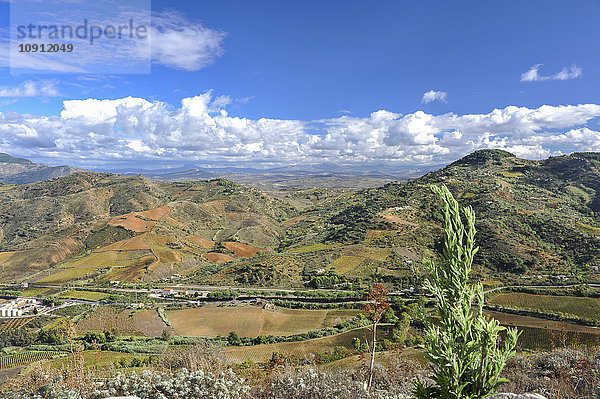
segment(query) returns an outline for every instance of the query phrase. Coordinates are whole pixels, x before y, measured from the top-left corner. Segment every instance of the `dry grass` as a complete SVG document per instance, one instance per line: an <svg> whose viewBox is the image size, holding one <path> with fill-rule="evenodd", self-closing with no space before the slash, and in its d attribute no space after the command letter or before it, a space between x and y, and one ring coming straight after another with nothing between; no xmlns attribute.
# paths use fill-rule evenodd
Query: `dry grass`
<svg viewBox="0 0 600 399"><path fill-rule="evenodd" d="M99 249L98 249L93 252L119 251L140 250L148 250L152 248L150 246L145 240L147 233L144 233L137 236L133 237L129 239L119 241Z"/></svg>
<svg viewBox="0 0 600 399"><path fill-rule="evenodd" d="M60 284L83 278L95 272L98 269L92 268L70 268L68 269L60 269L60 271L56 273L38 280L35 282L39 283L56 284Z"/></svg>
<svg viewBox="0 0 600 399"><path fill-rule="evenodd" d="M359 256L355 256L343 255L334 261L331 265L335 267L337 273L342 274L354 271L363 261L365 258Z"/></svg>
<svg viewBox="0 0 600 399"><path fill-rule="evenodd" d="M11 252L0 252L0 264L1 264L10 258L15 252L13 251Z"/></svg>
<svg viewBox="0 0 600 399"><path fill-rule="evenodd" d="M235 331L242 337L255 337L259 335L291 335L310 331L334 325L351 318L357 314L357 310L303 310L279 308L274 311L267 310L252 306L220 307L216 305L208 305L201 308L180 310L168 312L168 317L177 334L188 336L209 336L226 335L231 331Z"/></svg>

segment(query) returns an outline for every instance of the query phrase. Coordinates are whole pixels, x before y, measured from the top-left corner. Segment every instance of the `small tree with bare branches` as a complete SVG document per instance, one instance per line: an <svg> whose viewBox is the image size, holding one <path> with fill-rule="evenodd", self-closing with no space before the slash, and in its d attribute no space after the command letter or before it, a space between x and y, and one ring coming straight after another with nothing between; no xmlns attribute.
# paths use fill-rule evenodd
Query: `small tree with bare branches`
<svg viewBox="0 0 600 399"><path fill-rule="evenodd" d="M365 299L367 302L363 307L363 311L368 318L373 322L373 327L372 344L369 371L369 376L367 384L367 392L371 389L374 367L376 344L377 325L381 320L384 313L390 306L386 298L388 292L381 283L375 283L370 291L366 294Z"/></svg>

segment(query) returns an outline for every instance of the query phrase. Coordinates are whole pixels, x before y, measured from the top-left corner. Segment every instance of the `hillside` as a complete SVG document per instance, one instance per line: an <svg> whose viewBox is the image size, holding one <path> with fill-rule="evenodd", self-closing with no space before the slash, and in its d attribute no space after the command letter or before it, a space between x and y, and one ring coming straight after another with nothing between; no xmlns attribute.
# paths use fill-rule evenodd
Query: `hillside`
<svg viewBox="0 0 600 399"><path fill-rule="evenodd" d="M342 203L334 201L328 206L305 213L304 219L287 230L283 245L287 251L310 249L319 243L321 250L312 253L331 258L330 268L341 274L366 276L376 273L399 277L412 275L421 259L433 256L441 234L441 218L438 207L428 187L432 184L446 184L461 203L474 207L477 216L478 242L481 248L476 260L479 277L509 273L522 276L557 275L583 275L589 279L597 278L600 261L600 154L594 153L575 154L538 161L521 160L508 152L496 150L482 150L469 155L444 168L406 183L391 183L379 188L363 190ZM369 254L375 247L388 254L386 263Z"/></svg>
<svg viewBox="0 0 600 399"><path fill-rule="evenodd" d="M296 214L294 209L281 201L228 181L216 180L205 182L169 183L157 182L138 176L125 177L107 174L85 172L32 184L0 187L0 251L3 279L23 279L59 283L85 278L135 280L143 279L146 274L153 274L149 279L159 278L209 263L205 254L211 252L236 259L236 242L240 241L264 250L277 246L282 227L280 222Z"/></svg>
<svg viewBox="0 0 600 399"><path fill-rule="evenodd" d="M103 173L83 172L32 184L0 186L0 277L5 280L23 280L50 283L122 281L155 281L173 277L191 283L291 287L333 287L358 281L383 280L401 286L423 273L422 259L435 257L442 233L440 209L428 187L432 184L446 184L462 204L472 206L477 214L478 243L481 249L476 259L475 275L482 280L512 279L516 276L535 280L584 278L589 281L599 281L600 253L600 153L580 153L538 161L520 159L505 151L481 149L439 170L405 183L390 183L380 187L355 191L312 188L264 192L222 179L190 182L167 182L150 180L142 176L122 176Z"/></svg>
<svg viewBox="0 0 600 399"><path fill-rule="evenodd" d="M53 167L34 163L26 159L13 157L5 153L0 153L0 182L8 184L22 184L31 183L64 176L81 171L81 169L68 166L59 166Z"/></svg>

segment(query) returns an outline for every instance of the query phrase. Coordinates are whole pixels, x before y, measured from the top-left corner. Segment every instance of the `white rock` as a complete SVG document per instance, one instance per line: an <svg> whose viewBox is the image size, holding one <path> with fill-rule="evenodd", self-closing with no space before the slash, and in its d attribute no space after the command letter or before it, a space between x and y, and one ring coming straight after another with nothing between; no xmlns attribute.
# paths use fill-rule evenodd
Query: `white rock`
<svg viewBox="0 0 600 399"><path fill-rule="evenodd" d="M493 395L486 398L487 399L546 399L543 395L527 393L525 394L503 393L498 393L500 394Z"/></svg>

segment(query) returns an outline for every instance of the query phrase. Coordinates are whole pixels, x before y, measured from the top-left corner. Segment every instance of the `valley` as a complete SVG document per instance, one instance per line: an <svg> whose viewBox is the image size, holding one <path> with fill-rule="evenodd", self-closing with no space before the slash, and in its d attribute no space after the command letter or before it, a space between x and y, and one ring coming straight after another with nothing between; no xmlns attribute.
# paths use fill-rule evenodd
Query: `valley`
<svg viewBox="0 0 600 399"><path fill-rule="evenodd" d="M428 186L446 184L461 204L475 209L478 251L471 278L486 287L486 315L523 331L518 350L525 352L575 344L592 348L600 344L600 288L600 153L582 153L536 161L521 159L501 150L479 150L441 169L405 182L392 181L378 187L355 190L332 188L288 188L264 191L224 179L168 182L141 177L82 171L30 184L0 184L0 296L6 300L31 297L50 309L16 318L0 318L1 343L0 368L22 373L32 372L31 362L58 367L70 357L69 342L77 342L87 368L99 365L133 371L152 362L173 348L207 341L222 348L227 363L235 365L254 363L266 366L278 356L296 361L313 355L323 367L360 366L371 324L363 315L364 295L374 283L384 283L392 307L379 328L378 358L384 358L394 351L402 351L403 357L423 362L422 354L414 348L421 343L422 323L432 310L432 300L422 286L428 275L422 260L440 261L442 214Z"/></svg>

